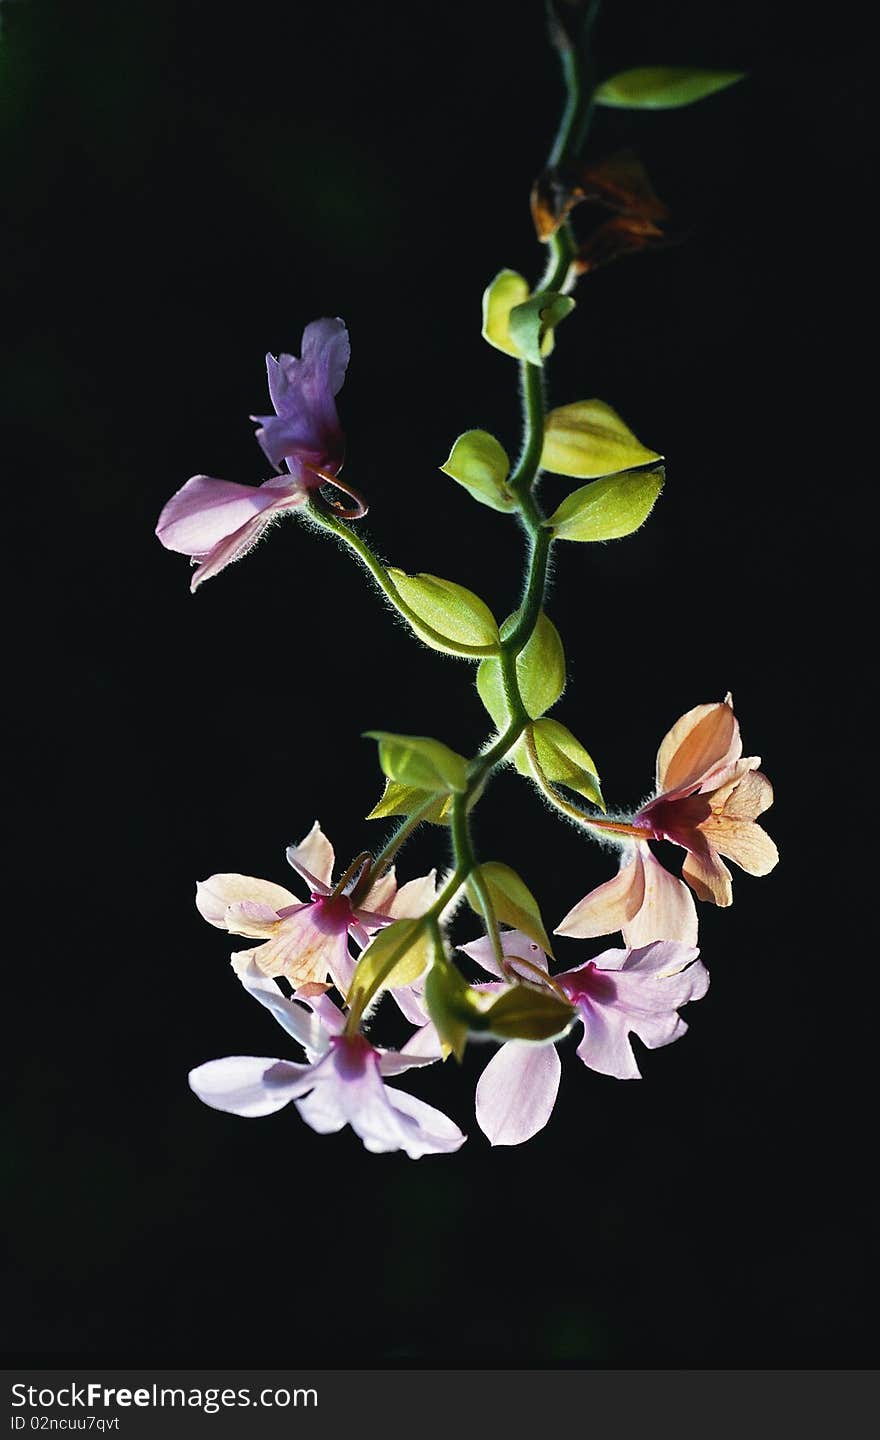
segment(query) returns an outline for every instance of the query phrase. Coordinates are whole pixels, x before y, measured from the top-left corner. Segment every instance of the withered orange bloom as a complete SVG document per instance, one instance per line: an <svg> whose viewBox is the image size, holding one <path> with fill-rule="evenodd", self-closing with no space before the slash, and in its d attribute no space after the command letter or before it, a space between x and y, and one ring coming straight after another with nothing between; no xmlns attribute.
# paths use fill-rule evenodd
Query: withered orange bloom
<svg viewBox="0 0 880 1440"><path fill-rule="evenodd" d="M699 705L685 714L665 736L657 756L657 797L639 811L632 824L645 829L649 838L669 840L688 851L681 874L700 899L724 906L732 904L732 877L721 856L730 859L751 875L766 875L779 862L776 844L755 820L773 803L773 787L759 768L760 757L742 757L742 742L730 695L721 703Z"/></svg>
<svg viewBox="0 0 880 1440"><path fill-rule="evenodd" d="M588 893L565 917L554 933L586 938L621 931L628 945L635 946L662 939L696 943L696 913L685 885L667 872L650 850L648 841L666 839L687 850L681 876L700 899L724 906L732 904L732 878L722 855L753 875L769 874L779 860L775 844L755 819L773 803L772 786L759 769L760 757L743 757L739 727L729 693L723 702L699 705L679 719L660 744L656 770L657 795L625 825L596 820L596 828L627 835L618 876Z"/></svg>

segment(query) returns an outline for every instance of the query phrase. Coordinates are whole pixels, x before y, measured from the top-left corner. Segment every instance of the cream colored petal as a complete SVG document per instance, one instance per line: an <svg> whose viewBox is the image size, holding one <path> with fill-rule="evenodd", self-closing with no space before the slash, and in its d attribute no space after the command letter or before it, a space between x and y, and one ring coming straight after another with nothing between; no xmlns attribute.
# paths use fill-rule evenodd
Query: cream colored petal
<svg viewBox="0 0 880 1440"><path fill-rule="evenodd" d="M778 863L778 850L770 836L758 825L751 820L731 818L727 814L707 820L700 828L710 845L750 874L758 876L768 874Z"/></svg>
<svg viewBox="0 0 880 1440"><path fill-rule="evenodd" d="M218 928L227 929L227 911L229 906L242 902L252 902L269 906L274 911L299 903L298 898L283 887L257 878L235 874L217 874L202 882L197 882L196 905L203 918Z"/></svg>
<svg viewBox="0 0 880 1440"><path fill-rule="evenodd" d="M571 909L556 928L554 933L579 938L591 938L611 934L620 930L639 909L644 897L644 869L641 849L647 850L647 846L634 846L617 874L614 878L590 892Z"/></svg>
<svg viewBox="0 0 880 1440"><path fill-rule="evenodd" d="M683 877L701 900L724 908L732 904L732 878L729 871L718 855L710 851L705 859L689 852L686 857L682 871Z"/></svg>
<svg viewBox="0 0 880 1440"><path fill-rule="evenodd" d="M320 886L329 889L332 884L332 877L335 860L334 849L320 827L320 823L316 820L307 836L299 844L288 847L286 854L288 861L310 885L316 879Z"/></svg>
<svg viewBox="0 0 880 1440"><path fill-rule="evenodd" d="M307 904L295 914L279 922L274 936L266 944L252 951L255 964L264 975L286 977L295 990L307 984L324 982L336 970L341 952L347 953L347 932L331 933L321 929L314 923L313 914L315 907Z"/></svg>
<svg viewBox="0 0 880 1440"><path fill-rule="evenodd" d="M389 913L396 918L417 918L423 915L433 904L437 897L436 870L433 870L426 875L412 880L400 887L392 903Z"/></svg>
<svg viewBox="0 0 880 1440"><path fill-rule="evenodd" d="M646 846L641 847L644 876L644 892L641 906L622 928L623 938L628 948L639 948L657 941L677 941L691 946L696 944L698 926L695 905L687 887L676 877L670 874Z"/></svg>
<svg viewBox="0 0 880 1440"><path fill-rule="evenodd" d="M769 808L773 802L773 788L770 782L761 771L751 770L743 776L725 801L723 808L723 818L753 820Z"/></svg>
<svg viewBox="0 0 880 1440"><path fill-rule="evenodd" d="M757 770L760 764L760 756L743 757L732 764L717 767L706 776L700 787L700 792L710 798L713 809L719 810L723 809L726 801L749 771Z"/></svg>
<svg viewBox="0 0 880 1440"><path fill-rule="evenodd" d="M374 913L385 914L391 913L388 907L392 904L398 888L395 869L393 866L373 884L365 897L361 908Z"/></svg>
<svg viewBox="0 0 880 1440"><path fill-rule="evenodd" d="M733 763L741 755L741 743L738 724L729 705L724 702L696 706L679 719L664 738L658 751L656 772L658 793L673 791L695 783L712 770L725 763Z"/></svg>

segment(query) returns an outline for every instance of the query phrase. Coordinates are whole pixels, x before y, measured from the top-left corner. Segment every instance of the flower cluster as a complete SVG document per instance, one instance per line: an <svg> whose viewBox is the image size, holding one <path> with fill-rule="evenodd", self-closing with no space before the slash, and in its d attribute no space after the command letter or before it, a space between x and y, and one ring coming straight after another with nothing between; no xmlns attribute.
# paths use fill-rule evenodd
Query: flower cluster
<svg viewBox="0 0 880 1440"><path fill-rule="evenodd" d="M318 822L286 854L299 889L237 873L214 874L197 886L198 912L213 927L256 943L231 955L235 977L299 1047L298 1059L238 1055L201 1064L190 1073L191 1090L208 1106L237 1116L266 1116L292 1103L311 1128L322 1135L350 1126L370 1152L401 1151L411 1157L456 1151L466 1138L453 1120L389 1080L464 1052L470 1040L496 1046L475 1087L476 1124L493 1145L519 1145L546 1127L557 1099L568 1032L578 1034L573 1053L586 1069L621 1080L640 1078L641 1051L666 1047L686 1033L682 1009L706 994L710 976L698 953L697 901L724 907L733 901L729 860L751 875L765 875L777 864L776 846L757 821L772 802L771 784L743 748L731 696L687 710L658 747L655 795L632 815L608 815L596 763L577 735L550 712L565 690L566 662L560 633L544 609L553 547L609 542L630 535L648 519L664 485L663 456L641 442L612 406L597 397L570 400L547 413L543 372L580 277L662 235L654 222L668 213L630 152L591 161L579 155L593 104L646 110L690 104L733 83L735 74L660 67L623 72L598 84L585 52L595 7L574 4L552 32L564 52L569 104L549 163L533 190L533 216L548 257L547 273L534 289L519 273L502 268L482 295L482 335L493 348L516 362L523 401L523 443L515 466L498 438L480 429L459 434L441 471L479 503L518 521L528 543L520 604L501 624L479 595L455 581L387 566L355 527L367 504L340 476L346 449L336 403L351 358L347 328L337 317L306 325L299 356L266 357L272 414L255 416L256 437L275 473L257 487L196 475L166 503L156 529L163 546L191 557L193 590L249 551L274 519L289 512L339 540L360 562L421 644L477 665L476 691L495 728L477 754L468 758L433 736L371 731L386 787L367 819L397 821L381 845L362 848L337 873L335 852ZM507 860L477 857L470 815L501 765L510 765L587 839L610 841L619 848L619 870L575 902L552 932L566 944L619 935L621 942L560 968L533 891ZM425 822L444 828L451 841L443 870L399 882L395 865L406 841ZM542 475L584 481L547 514L537 492ZM411 1032L396 1050L375 1041L383 1007ZM573 231L574 207L613 212L580 244ZM453 939L456 910L464 899L481 923L481 934ZM666 865L669 845L685 851L680 877Z"/></svg>

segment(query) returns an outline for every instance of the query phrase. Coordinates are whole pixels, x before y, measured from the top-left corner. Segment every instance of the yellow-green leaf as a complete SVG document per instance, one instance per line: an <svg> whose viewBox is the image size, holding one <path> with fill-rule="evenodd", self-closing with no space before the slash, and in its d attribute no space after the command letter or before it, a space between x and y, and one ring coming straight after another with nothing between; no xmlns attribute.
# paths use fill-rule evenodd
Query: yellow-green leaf
<svg viewBox="0 0 880 1440"><path fill-rule="evenodd" d="M517 657L516 668L519 687L526 711L533 718L538 718L558 700L563 691L566 677L564 653L561 640L555 626L542 610L531 639ZM498 728L503 728L508 719L508 710L505 698L500 661L490 658L480 664L477 675L477 687L481 700ZM512 631L519 616L517 612L506 620L501 628L501 637L506 638Z"/></svg>
<svg viewBox="0 0 880 1440"><path fill-rule="evenodd" d="M429 927L419 919L402 919L379 931L362 954L357 965L352 986L352 996L366 997L367 1002L381 990L410 984L423 973L432 959L433 943Z"/></svg>
<svg viewBox="0 0 880 1440"><path fill-rule="evenodd" d="M384 774L401 785L425 792L464 792L467 786L467 760L442 742L429 737L405 736L379 731L365 732L365 737L379 741L379 761Z"/></svg>
<svg viewBox="0 0 880 1440"><path fill-rule="evenodd" d="M425 983L424 998L427 1011L435 1025L441 1042L452 1050L457 1059L461 1060L470 1032L485 1032L487 1025L485 1014L492 1002L491 994L476 991L469 986L455 966L436 957L435 962L429 971Z"/></svg>
<svg viewBox="0 0 880 1440"><path fill-rule="evenodd" d="M563 1037L576 1017L576 1011L572 1006L549 991L517 983L502 993L485 1013L489 1033L503 1040L516 1039L535 1042L548 1041Z"/></svg>
<svg viewBox="0 0 880 1440"><path fill-rule="evenodd" d="M510 269L504 269L497 275L484 292L482 304L483 323L482 336L494 347L517 359L522 358L520 350L514 345L509 332L509 319L511 310L528 298L530 291L528 283L522 275Z"/></svg>
<svg viewBox="0 0 880 1440"><path fill-rule="evenodd" d="M425 791L402 785L395 781L387 779L382 797L367 815L365 819L382 819L397 816L408 816L423 806L428 798ZM449 824L451 812L451 798L449 794L436 796L423 818L429 823L438 824Z"/></svg>
<svg viewBox="0 0 880 1440"><path fill-rule="evenodd" d="M396 568L389 568L388 573L402 600L434 633L424 630L412 619L406 617L416 632L430 648L457 655L456 644L471 647L490 647L498 644L499 634L497 623L487 605L474 593L460 585L433 575L421 573L411 576ZM449 640L448 646L441 640Z"/></svg>
<svg viewBox="0 0 880 1440"><path fill-rule="evenodd" d="M472 430L464 433L457 439L447 460L441 470L463 486L478 501L498 511L509 513L516 509L516 502L507 489L505 483L510 470L509 458L497 439L487 431Z"/></svg>
<svg viewBox="0 0 880 1440"><path fill-rule="evenodd" d="M552 473L580 478L592 478L605 476L662 459L661 455L643 446L617 413L602 400L593 399L574 403L552 410L546 420L541 466Z"/></svg>
<svg viewBox="0 0 880 1440"><path fill-rule="evenodd" d="M548 954L554 954L542 920L537 901L519 875L510 867L500 862L484 862L479 868L481 878L487 889L498 920L528 935ZM479 914L483 914L476 894L469 883L467 892L470 905Z"/></svg>
<svg viewBox="0 0 880 1440"><path fill-rule="evenodd" d="M538 764L546 779L555 784L562 784L581 795L604 811L605 807L595 763L589 753L567 728L555 719L543 718L530 727ZM516 764L521 773L531 775L531 768L525 746L520 745L516 758Z"/></svg>
<svg viewBox="0 0 880 1440"><path fill-rule="evenodd" d="M597 103L617 108L650 109L678 108L696 102L731 85L744 78L743 72L710 70L691 67L640 67L621 72L599 85L594 96Z"/></svg>
<svg viewBox="0 0 880 1440"><path fill-rule="evenodd" d="M571 297L558 292L546 291L537 293L511 310L508 319L508 333L510 341L521 356L531 364L542 365L544 356L552 350L555 326L573 310L575 302Z"/></svg>
<svg viewBox="0 0 880 1440"><path fill-rule="evenodd" d="M664 474L662 467L649 470L625 472L595 481L568 496L547 523L552 526L555 539L585 542L611 540L631 534L641 526L648 517L663 486Z"/></svg>

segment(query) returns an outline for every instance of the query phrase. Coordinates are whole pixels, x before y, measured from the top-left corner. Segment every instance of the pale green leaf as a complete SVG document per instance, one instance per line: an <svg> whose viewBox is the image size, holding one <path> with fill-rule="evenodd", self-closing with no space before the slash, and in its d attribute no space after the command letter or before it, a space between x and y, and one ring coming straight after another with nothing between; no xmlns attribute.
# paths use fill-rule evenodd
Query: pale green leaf
<svg viewBox="0 0 880 1440"><path fill-rule="evenodd" d="M500 921L523 932L536 942L547 953L552 955L553 951L542 920L537 902L525 883L512 868L500 862L485 862L479 866L480 877L488 890L496 918ZM474 888L469 883L467 892L470 905L479 914L483 913Z"/></svg>
<svg viewBox="0 0 880 1440"><path fill-rule="evenodd" d="M553 345L555 326L573 310L575 302L571 297L551 291L537 293L511 310L508 320L509 337L517 352L530 363L536 365L543 365L543 357L549 354Z"/></svg>
<svg viewBox="0 0 880 1440"><path fill-rule="evenodd" d="M530 727L537 760L543 774L551 783L563 785L581 795L604 811L605 807L595 763L584 747L566 727L555 719L543 718ZM520 746L516 761L523 774L532 774L526 747Z"/></svg>
<svg viewBox="0 0 880 1440"><path fill-rule="evenodd" d="M492 1002L491 994L476 991L468 984L456 967L443 959L436 958L425 981L424 1000L428 1013L436 1028L442 1044L449 1047L458 1059L462 1057L470 1032L485 1032L487 1025L485 1014Z"/></svg>
<svg viewBox="0 0 880 1440"><path fill-rule="evenodd" d="M702 69L691 67L640 67L621 72L599 85L594 96L596 103L617 108L640 109L662 109L682 107L703 99L731 85L744 78L743 72Z"/></svg>
<svg viewBox="0 0 880 1440"><path fill-rule="evenodd" d="M402 919L378 931L358 961L352 986L352 997L356 994L369 1000L381 990L410 984L423 973L432 959L433 943L429 927L419 919Z"/></svg>
<svg viewBox="0 0 880 1440"><path fill-rule="evenodd" d="M541 989L517 983L502 993L484 1014L489 1033L504 1041L514 1039L536 1042L547 1042L564 1036L576 1017L576 1011L572 1006L546 989Z"/></svg>
<svg viewBox="0 0 880 1440"><path fill-rule="evenodd" d="M499 273L485 290L482 303L483 322L481 335L494 347L515 358L522 358L520 350L514 345L509 332L509 319L511 310L528 298L530 288L525 278L514 270L504 269Z"/></svg>
<svg viewBox="0 0 880 1440"><path fill-rule="evenodd" d="M663 468L659 467L651 470L631 471L597 480L575 491L565 499L547 523L552 526L555 539L581 542L610 540L631 534L642 525L650 513L662 489L664 478Z"/></svg>
<svg viewBox="0 0 880 1440"><path fill-rule="evenodd" d="M447 653L458 654L454 645L487 647L499 644L499 633L497 623L487 605L474 593L460 585L433 575L421 573L411 576L396 568L389 568L388 573L402 600L430 628L430 632L423 629L412 619L405 617L428 646ZM450 645L444 645L441 640L448 640Z"/></svg>
<svg viewBox="0 0 880 1440"><path fill-rule="evenodd" d="M379 731L365 732L365 737L379 741L379 761L384 774L401 785L428 792L464 792L467 786L467 760L443 743L430 737L404 736Z"/></svg>
<svg viewBox="0 0 880 1440"><path fill-rule="evenodd" d="M516 502L507 489L505 484L510 468L508 456L498 441L488 431L472 430L466 432L457 439L447 460L440 469L467 489L476 500L498 511L508 513L516 509Z"/></svg>
<svg viewBox="0 0 880 1440"><path fill-rule="evenodd" d="M602 400L593 399L574 403L552 410L546 420L541 466L552 473L580 478L596 478L662 459L658 453L643 446L617 413Z"/></svg>
<svg viewBox="0 0 880 1440"><path fill-rule="evenodd" d="M519 688L526 711L533 718L538 718L558 700L563 691L566 677L564 651L557 629L542 610L531 639L517 657L516 668ZM477 687L481 700L498 728L502 729L509 719L502 678L501 663L491 657L480 664L477 675ZM514 629L518 616L517 612L506 620L501 628L501 638L506 638Z"/></svg>
<svg viewBox="0 0 880 1440"><path fill-rule="evenodd" d="M402 785L393 780L387 779L382 797L367 815L365 819L382 819L397 816L408 816L425 805L427 798L426 791ZM451 813L451 796L448 794L435 796L431 806L424 815L424 821L435 824L449 824Z"/></svg>

